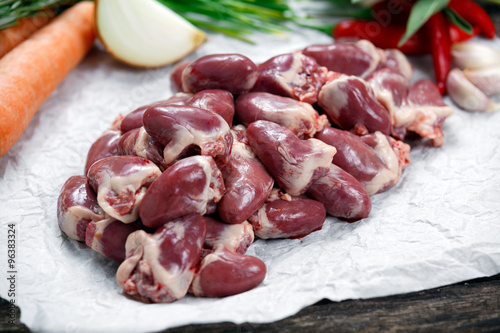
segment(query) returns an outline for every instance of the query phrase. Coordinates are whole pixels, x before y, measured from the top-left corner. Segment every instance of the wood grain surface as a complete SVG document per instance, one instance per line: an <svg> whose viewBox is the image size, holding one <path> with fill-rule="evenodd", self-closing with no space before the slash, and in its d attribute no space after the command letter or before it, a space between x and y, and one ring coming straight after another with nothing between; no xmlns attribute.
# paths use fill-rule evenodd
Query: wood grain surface
<svg viewBox="0 0 500 333"><path fill-rule="evenodd" d="M166 330L165 333L234 332L299 332L303 333L324 332L464 332L500 332L500 274L489 278L479 279L444 287L424 291L393 296L361 300L351 300L340 302L332 302L325 300L304 309L295 315L280 321L268 324L255 324L247 323L240 325L229 323L224 323L205 325L192 325Z"/></svg>
<svg viewBox="0 0 500 333"><path fill-rule="evenodd" d="M348 300L340 302L332 302L324 300L306 308L292 316L277 322L266 324L245 323L240 325L229 323L222 323L203 325L190 325L166 330L162 333L243 332L298 332L302 333L329 332L500 332L500 274L490 277L482 278L424 291L362 300ZM24 324L10 325L8 321L11 309L8 301L0 297L0 332L32 332ZM500 5L482 3L493 19L500 32ZM16 318L20 318L20 309L16 307Z"/></svg>

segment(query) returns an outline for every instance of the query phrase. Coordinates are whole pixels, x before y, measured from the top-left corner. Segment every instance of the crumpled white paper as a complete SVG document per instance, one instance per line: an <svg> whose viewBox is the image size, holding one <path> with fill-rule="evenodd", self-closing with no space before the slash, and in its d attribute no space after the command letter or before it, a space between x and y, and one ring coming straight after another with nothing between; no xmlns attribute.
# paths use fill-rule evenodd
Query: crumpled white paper
<svg viewBox="0 0 500 333"><path fill-rule="evenodd" d="M125 114L142 105L170 97L169 67L152 70L133 69L114 61L97 44L86 59L67 78L42 107L21 139L6 156L0 159L0 196L1 234L0 261L7 262L7 225L15 222L17 230L17 285L16 302L22 309L21 321L35 332L134 332L153 331L187 324L229 321L236 323L250 322L261 323L282 319L324 298L336 301L388 295L422 290L479 277L500 273L500 113L474 114L457 110L444 124L445 144L440 148L433 148L421 142L412 144L411 162L397 186L385 193L374 196L371 216L352 225L329 217L322 230L301 239L287 240L256 241L247 252L264 260L268 268L266 279L260 286L246 293L221 299L186 297L172 304L143 304L125 297L115 282L116 264L83 245L62 235L57 225L56 204L61 186L71 175L82 174L87 151L92 143L112 122L118 114ZM274 36L261 36L255 46L215 35L189 59L212 53L242 53L257 62L316 43L331 43L331 38L316 31L299 30L286 39ZM429 59L415 59L416 77L432 75ZM0 295L6 299L7 281L4 276L0 281Z"/></svg>

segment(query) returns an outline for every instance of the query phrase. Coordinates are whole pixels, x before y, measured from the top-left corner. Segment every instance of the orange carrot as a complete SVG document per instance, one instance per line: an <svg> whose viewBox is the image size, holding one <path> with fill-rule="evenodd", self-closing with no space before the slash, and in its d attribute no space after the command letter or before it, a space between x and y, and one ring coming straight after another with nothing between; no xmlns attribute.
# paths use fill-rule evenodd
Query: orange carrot
<svg viewBox="0 0 500 333"><path fill-rule="evenodd" d="M95 37L94 3L89 1L82 1L71 7L4 56L0 61L0 158L4 155L20 137L29 124L32 118L44 102L67 75L83 58L93 45Z"/></svg>
<svg viewBox="0 0 500 333"><path fill-rule="evenodd" d="M54 11L47 11L44 13L31 17L20 19L18 24L0 31L0 58L11 50L19 44L25 40L35 32L47 24L54 15Z"/></svg>

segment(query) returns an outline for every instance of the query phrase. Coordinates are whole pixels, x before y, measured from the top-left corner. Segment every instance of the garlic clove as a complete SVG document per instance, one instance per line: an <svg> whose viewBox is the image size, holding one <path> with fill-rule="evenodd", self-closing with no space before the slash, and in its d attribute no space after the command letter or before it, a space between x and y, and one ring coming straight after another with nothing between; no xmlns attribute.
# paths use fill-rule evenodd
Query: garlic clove
<svg viewBox="0 0 500 333"><path fill-rule="evenodd" d="M163 66L171 64L182 59L195 50L206 41L206 34L168 8L155 0L96 0L96 25L98 37L108 52L117 59L130 65L143 68L150 68Z"/></svg>
<svg viewBox="0 0 500 333"><path fill-rule="evenodd" d="M486 45L475 42L469 42L454 43L451 52L452 60L455 65L456 66L461 69L476 69L494 66L500 66L500 51Z"/></svg>
<svg viewBox="0 0 500 333"><path fill-rule="evenodd" d="M451 70L447 78L447 90L450 97L456 105L467 111L476 112L487 112L496 110L499 106L490 100L479 88L475 86L466 78L461 70L456 68Z"/></svg>
<svg viewBox="0 0 500 333"><path fill-rule="evenodd" d="M495 67L491 67L478 69L465 69L463 72L464 76L474 85L480 89L485 95L490 96L500 95L500 64Z"/></svg>

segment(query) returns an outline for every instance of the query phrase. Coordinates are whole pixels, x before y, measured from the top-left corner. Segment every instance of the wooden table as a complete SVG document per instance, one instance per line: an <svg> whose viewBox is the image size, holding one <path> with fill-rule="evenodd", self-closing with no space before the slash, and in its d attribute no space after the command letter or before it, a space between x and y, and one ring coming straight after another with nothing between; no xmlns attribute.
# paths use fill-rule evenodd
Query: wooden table
<svg viewBox="0 0 500 333"><path fill-rule="evenodd" d="M164 333L239 332L299 332L303 333L330 332L430 332L444 331L451 332L500 332L500 274L491 277L478 279L429 290L393 296L376 298L364 300L350 300L339 302L321 301L304 309L295 315L280 321L268 324L256 324L248 323L237 325L230 323L222 323L203 325L191 325L165 330ZM25 325L13 326L8 324L6 319L8 315L8 302L0 298L0 332L31 332Z"/></svg>
<svg viewBox="0 0 500 333"><path fill-rule="evenodd" d="M299 332L303 333L330 332L457 332L500 332L500 274L490 277L477 279L419 292L362 300L349 300L338 302L323 300L304 309L291 317L270 324L256 324L248 323L237 325L230 323L222 323L203 325L191 325L165 330L164 333L238 332ZM0 332L31 332L24 324L13 326L8 324L9 303L0 297ZM491 4L483 4L493 19L500 32L500 6ZM18 319L20 309L16 308Z"/></svg>

